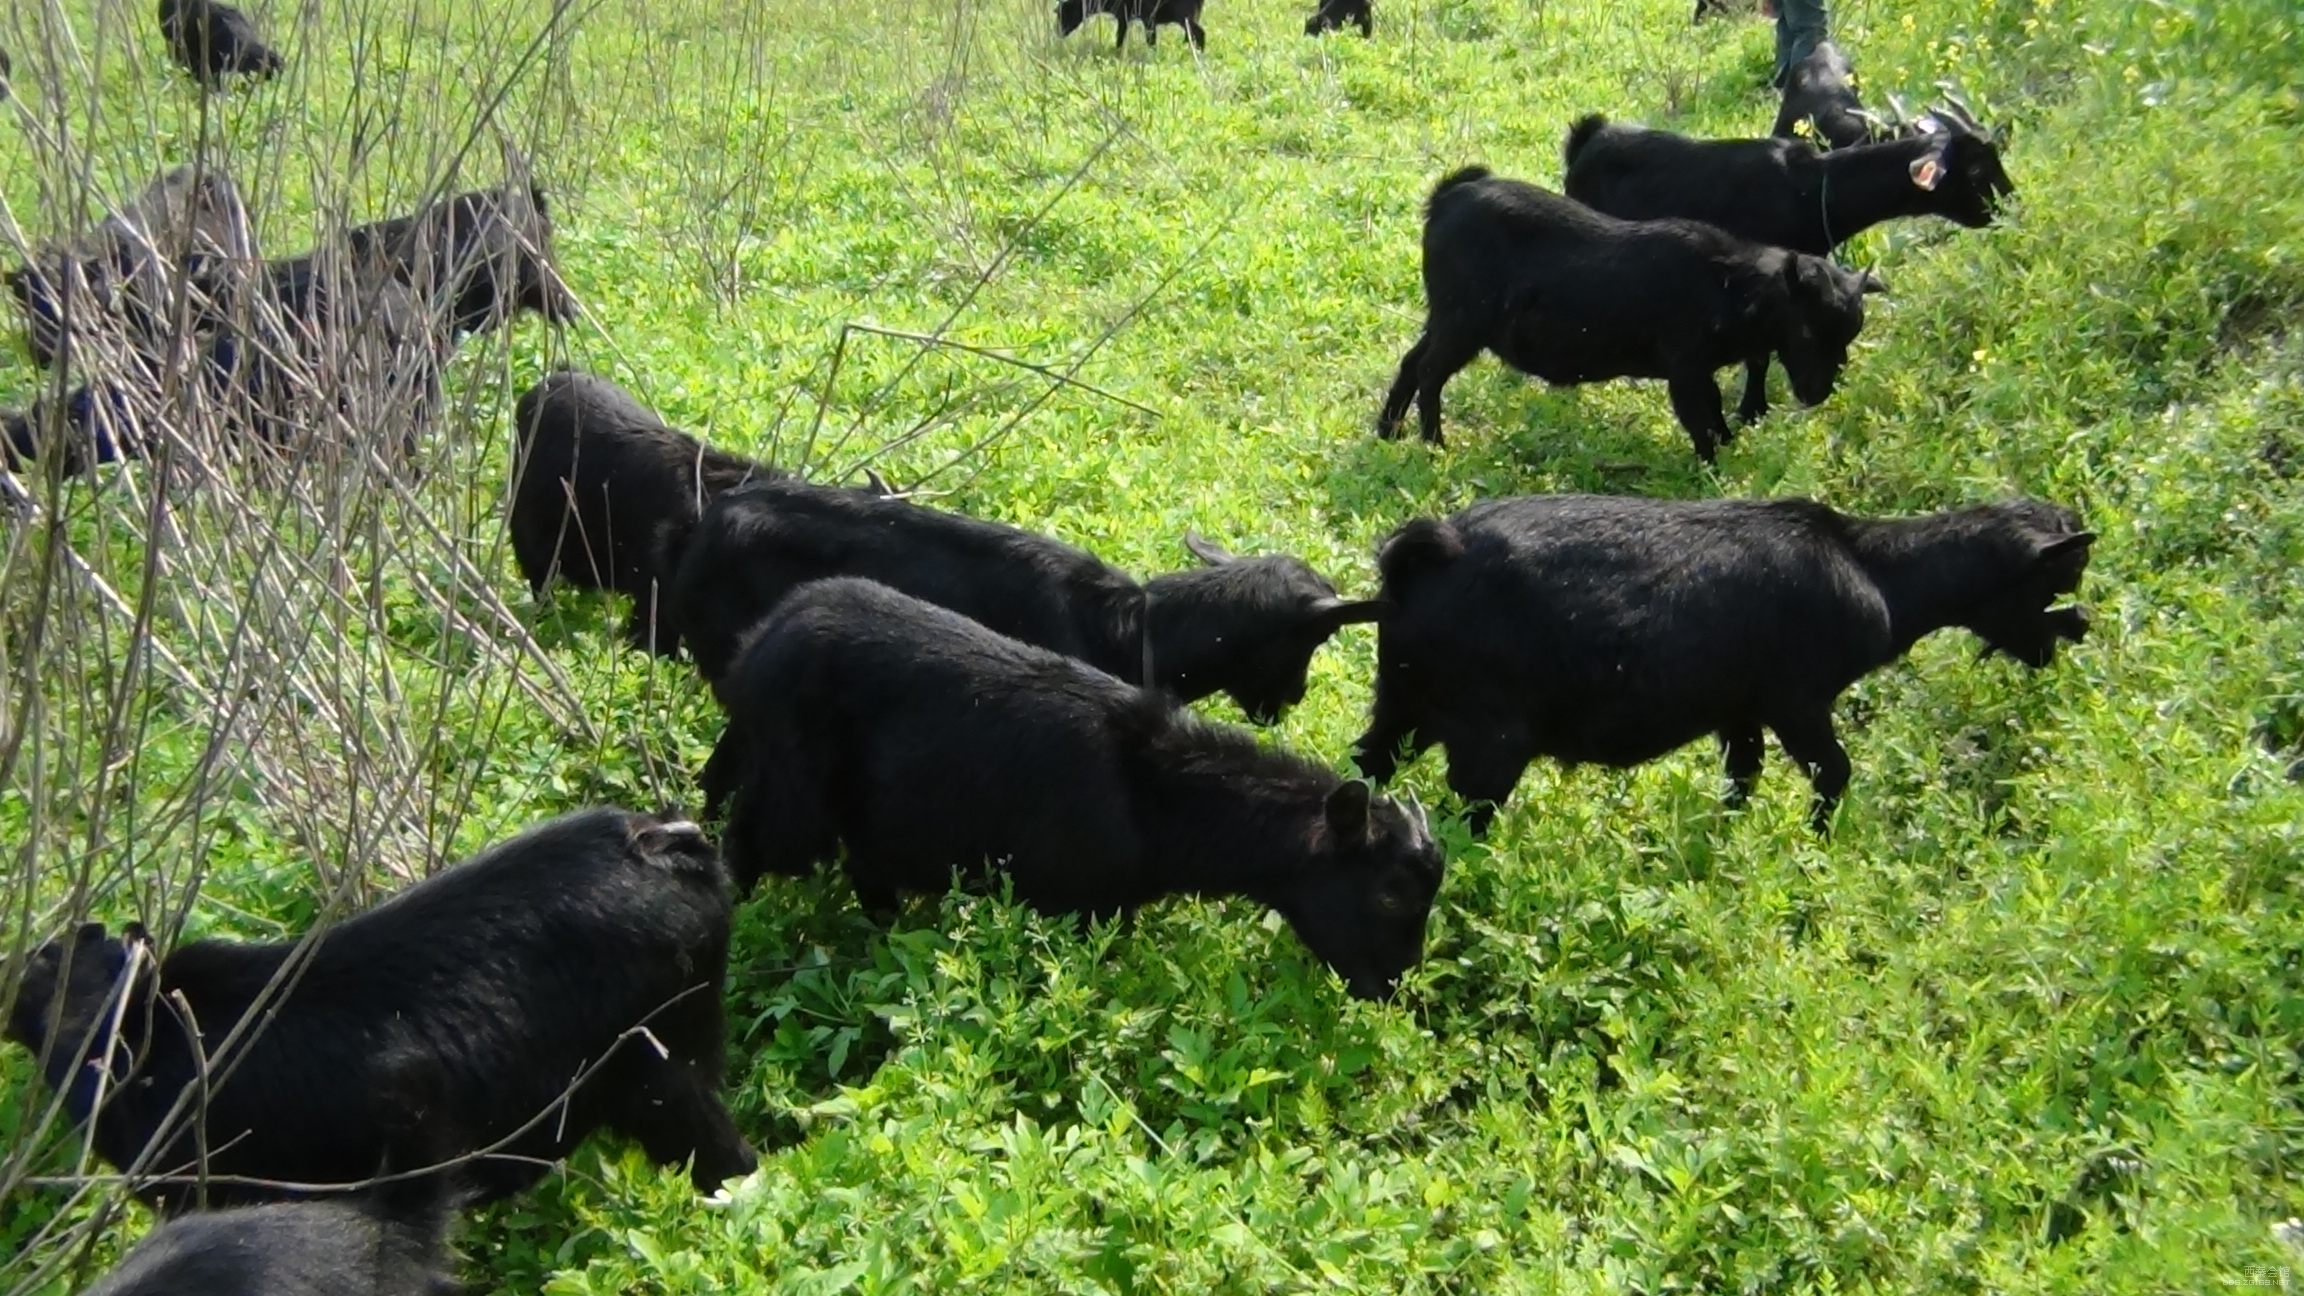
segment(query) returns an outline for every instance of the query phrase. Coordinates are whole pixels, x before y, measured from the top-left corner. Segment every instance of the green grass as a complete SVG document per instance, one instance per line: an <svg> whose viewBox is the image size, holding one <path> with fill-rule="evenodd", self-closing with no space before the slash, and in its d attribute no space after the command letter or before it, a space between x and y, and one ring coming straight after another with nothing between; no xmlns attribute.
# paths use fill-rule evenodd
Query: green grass
<svg viewBox="0 0 2304 1296"><path fill-rule="evenodd" d="M1448 449L1372 440L1374 406L1419 323L1418 211L1434 177L1467 161L1553 184L1566 122L1590 109L1706 134L1755 134L1771 122L1766 23L1685 24L1685 0L1386 0L1375 40L1299 35L1307 5L1215 0L1204 60L1176 34L1113 58L1107 19L1061 43L1042 4L616 2L588 12L511 86L499 117L555 192L564 267L598 324L471 346L458 380L474 416L442 441L424 490L533 631L598 733L573 737L508 687L460 687L454 640L416 599L360 650L444 716L425 759L467 793L425 858L447 860L546 815L598 800L684 806L718 720L703 688L614 644L620 609L581 594L530 607L494 522L509 395L559 359L602 368L713 441L793 459L824 402L812 464L841 471L955 399L952 421L881 459L895 478L952 490L942 503L1054 533L1143 575L1183 565L1186 527L1242 550L1299 552L1353 593L1371 587L1373 544L1402 520L1501 493L1600 489L1677 496L1808 494L1854 512L1905 513L2021 490L2075 506L2101 537L2081 596L2096 618L2088 641L2035 675L1947 633L1851 691L1839 712L1857 776L1829 842L1804 830L1805 786L1777 751L1751 808L1725 812L1709 745L1628 773L1533 768L1485 844L1444 823L1450 862L1425 964L1394 1006L1358 1005L1277 921L1240 904L1169 903L1126 930L1079 934L992 898L952 896L877 930L835 881L768 885L740 911L731 1007L734 1106L766 1155L761 1173L709 1203L629 1149L598 1139L537 1194L472 1218L459 1237L468 1280L504 1292L2254 1292L2291 1290L2300 1260L2271 1226L2304 1210L2302 792L2287 780L2303 697L2304 308L2304 44L2288 4L2016 0L1835 7L1872 99L1956 78L1985 118L2010 123L2018 204L1993 231L1914 222L1866 235L1846 255L1889 279L1838 395L1817 411L1781 411L1701 468L1653 383L1550 392L1483 361L1451 385ZM373 29L360 61L316 22L290 51L310 81L229 100L222 153L253 186L274 251L304 246L320 201L369 219L401 204L503 76L504 30L542 31L546 9L491 22L433 1ZM199 816L206 874L188 929L261 937L297 929L322 906L301 837L261 788L229 778ZM105 188L128 188L201 133L194 95L164 77L138 5L81 127ZM162 852L88 830L91 775L0 789L0 842L165 868ZM1340 761L1366 710L1373 632L1338 637L1275 741ZM948 336L1077 374L1118 401L980 358L856 333L830 364L844 322L931 333L956 311ZM136 767L161 784L195 763L205 719L161 697ZM34 238L55 228L21 135L0 127L0 195ZM0 1137L16 1138L31 1076L18 1050L0 1060ZM363 167L337 165L365 106L399 102ZM0 1205L0 1245L28 1236L55 1206L32 1190ZM13 351L0 365L0 405L30 396L38 377ZM118 919L156 895L125 877L92 901ZM1435 756L1403 779L1430 804L1453 810Z"/></svg>

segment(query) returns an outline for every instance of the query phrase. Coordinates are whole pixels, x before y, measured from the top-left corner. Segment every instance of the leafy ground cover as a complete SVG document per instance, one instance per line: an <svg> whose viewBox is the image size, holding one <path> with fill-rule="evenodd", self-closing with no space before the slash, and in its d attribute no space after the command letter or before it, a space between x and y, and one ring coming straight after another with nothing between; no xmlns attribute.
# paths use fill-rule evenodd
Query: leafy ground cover
<svg viewBox="0 0 2304 1296"><path fill-rule="evenodd" d="M55 755L0 782L14 949L77 913L178 912L185 932L272 936L310 922L339 875L370 893L554 812L601 800L684 807L718 722L703 688L616 645L619 609L578 594L529 605L496 522L511 396L553 362L600 367L712 440L841 476L865 459L965 510L1051 531L1146 575L1187 563L1181 531L1305 556L1351 592L1373 583L1372 545L1399 521L1497 494L1588 489L1680 496L1808 494L1853 511L1907 513L2020 490L2073 505L2101 536L2082 597L2096 618L2088 641L2036 676L1946 634L1852 691L1841 710L1856 782L1829 841L1804 830L1805 786L1775 751L1756 800L1730 813L1705 746L1631 773L1534 768L1485 844L1444 822L1450 862L1427 962L1392 1006L1355 1004L1277 922L1237 905L1178 903L1084 935L987 896L951 896L877 929L834 882L768 885L741 909L730 1004L738 1117L769 1152L761 1172L708 1203L631 1150L597 1141L538 1194L470 1220L458 1243L475 1288L516 1292L2289 1291L2301 1257L2274 1228L2303 1209L2304 896L2298 883L2304 548L2304 96L2297 14L2278 1L1976 0L1834 10L1873 101L1952 80L2010 136L2018 203L1994 231L1914 223L1873 232L1845 252L1892 283L1829 405L1775 414L1703 469L1652 384L1551 392L1484 361L1452 384L1447 450L1371 439L1375 403L1421 319L1416 230L1431 180L1466 161L1551 184L1566 123L1591 109L1704 134L1758 134L1772 120L1765 22L1688 23L1683 0L1420 0L1379 9L1376 39L1302 37L1304 7L1216 0L1204 58L1173 39L1113 56L1105 19L1064 43L1040 3L449 5L270 11L298 72L202 109L137 11L81 3L0 18L29 115L0 130L0 193L27 240L69 223L68 157L117 191L203 140L252 187L269 244L302 247L329 200L363 220L405 204L448 146L486 119L523 144L555 196L562 258L591 318L557 336L533 322L464 356L455 416L409 509L500 591L537 659L507 668L395 576L334 633L343 680L387 679L360 724L415 732L400 778L452 788L405 857L365 839L361 794L285 811L262 781L202 764L221 723L152 674L125 681L142 740L97 759L67 722L110 641L61 654L4 592L12 744ZM1348 629L1316 660L1311 695L1273 739L1341 762L1366 708L1374 635ZM13 1049L0 1062L0 1138L43 1175L71 1166L70 1139L36 1129L38 1087ZM144 546L130 507L53 515L134 600ZM61 1209L55 1187L26 1184L0 1204L0 1246L23 1248ZM29 399L41 378L12 349L0 363L0 405ZM93 1230L92 1270L145 1226L129 1211ZM217 585L202 605L247 624L263 591ZM1453 809L1432 758L1403 780L1434 807ZM509 681L537 677L578 726ZM49 533L16 520L12 555Z"/></svg>

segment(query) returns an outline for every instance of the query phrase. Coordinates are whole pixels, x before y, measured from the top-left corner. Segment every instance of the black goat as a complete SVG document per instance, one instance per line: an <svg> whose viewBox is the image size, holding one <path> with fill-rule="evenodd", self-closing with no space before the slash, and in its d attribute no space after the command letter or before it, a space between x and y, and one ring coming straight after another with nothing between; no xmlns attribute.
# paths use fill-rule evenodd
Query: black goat
<svg viewBox="0 0 2304 1296"><path fill-rule="evenodd" d="M1630 220L1678 218L1712 224L1740 238L1822 257L1867 228L1891 219L1935 214L1972 229L1988 226L2013 189L1994 141L1965 110L1954 107L1930 112L1908 137L1820 153L1804 141L1790 139L1704 140L1608 122L1597 114L1576 121L1567 136L1565 192L1598 211ZM1748 422L1766 415L1766 353L1751 358L1738 416Z"/></svg>
<svg viewBox="0 0 2304 1296"><path fill-rule="evenodd" d="M668 597L679 560L707 500L747 480L781 475L759 464L718 450L670 427L618 385L590 374L561 370L547 376L519 398L514 415L517 446L508 524L515 560L538 598L555 575L577 587L616 590L635 600L626 633L634 645L668 654L677 652L681 636Z"/></svg>
<svg viewBox="0 0 2304 1296"><path fill-rule="evenodd" d="M1705 462L1731 437L1713 373L1722 366L1781 351L1800 398L1812 405L1828 397L1864 320L1863 294L1885 286L1816 257L1749 243L1696 221L1624 221L1475 165L1440 180L1428 203L1423 239L1423 271L1428 311L1424 332L1405 356L1376 424L1379 436L1394 437L1412 399L1418 407L1423 440L1440 443L1442 387L1485 348L1514 367L1558 386L1627 377L1666 379L1675 413Z"/></svg>
<svg viewBox="0 0 2304 1296"><path fill-rule="evenodd" d="M356 226L312 253L267 263L250 310L238 313L207 347L207 378L263 443L279 449L304 446L317 426L339 426L407 458L441 405L441 373L458 343L473 332L499 327L527 309L559 323L574 318L579 308L553 268L552 230L545 199L535 184L516 176L497 188L457 193L408 215Z"/></svg>
<svg viewBox="0 0 2304 1296"><path fill-rule="evenodd" d="M1780 111L1770 135L1784 139L1800 139L1799 125L1806 121L1816 137L1835 150L1879 141L1897 134L1878 117L1864 109L1854 88L1852 67L1835 43L1826 39L1788 69L1783 89Z"/></svg>
<svg viewBox="0 0 2304 1296"><path fill-rule="evenodd" d="M264 1205L195 1214L164 1222L139 1242L115 1269L85 1291L84 1296L406 1296L451 1296L460 1290L449 1273L444 1237L448 1211L436 1192L409 1206L396 1200L411 1194L389 1190L353 1198Z"/></svg>
<svg viewBox="0 0 2304 1296"><path fill-rule="evenodd" d="M1398 608L1381 623L1373 720L1355 748L1359 768L1380 783L1390 778L1404 743L1409 758L1435 743L1447 749L1450 786L1475 805L1473 825L1482 830L1533 757L1625 767L1653 759L1710 732L1722 741L1734 802L1748 795L1761 765L1764 726L1810 774L1819 829L1846 786L1851 766L1832 729L1833 702L1854 681L1901 656L1923 635L1956 624L2032 668L2048 665L2060 640L2080 641L2088 623L2083 610L2048 606L2078 586L2093 538L2067 509L2023 498L1901 521L1851 518L1809 501L1682 501L1572 495L1487 501L1448 518L1407 523L1380 550L1385 594Z"/></svg>
<svg viewBox="0 0 2304 1296"><path fill-rule="evenodd" d="M1315 12L1306 22L1304 31L1308 35L1322 35L1329 31L1341 29L1348 22L1358 26L1364 38L1372 37L1372 0L1321 0Z"/></svg>
<svg viewBox="0 0 2304 1296"><path fill-rule="evenodd" d="M5 48L0 48L0 101L6 101L10 96L10 78L12 74L12 65Z"/></svg>
<svg viewBox="0 0 2304 1296"><path fill-rule="evenodd" d="M722 1059L722 988L730 915L726 875L699 828L618 811L592 809L535 828L327 930L307 945L192 942L154 966L141 928L111 938L95 923L35 954L8 1022L7 1037L29 1048L75 1121L94 1121L93 1147L166 1212L198 1199L225 1205L297 1195L296 1185L342 1184L471 1156L456 1176L483 1200L519 1191L599 1126L634 1137L658 1164L688 1161L700 1189L750 1170L755 1161L717 1095ZM217 1049L243 1023L253 1032L224 1055Z"/></svg>
<svg viewBox="0 0 2304 1296"><path fill-rule="evenodd" d="M1204 0L1061 0L1057 7L1060 35L1068 36L1092 16L1103 13L1114 16L1118 25L1116 50L1124 48L1130 22L1140 23L1145 29L1145 41L1148 46L1156 46L1157 26L1163 24L1181 25L1195 51L1205 47L1205 32L1200 22Z"/></svg>
<svg viewBox="0 0 2304 1296"><path fill-rule="evenodd" d="M1566 142L1566 194L1604 213L1631 220L1678 218L1709 223L1752 241L1822 256L1873 225L1895 218L1937 215L1973 229L1988 226L2013 190L1993 139L1959 109L1934 109L1910 137L1821 153L1804 142L1784 139L1703 140L1586 117L1573 124Z"/></svg>
<svg viewBox="0 0 2304 1296"><path fill-rule="evenodd" d="M515 177L497 188L457 193L413 214L347 230L343 244L364 283L380 268L408 285L449 342L509 323L520 310L533 310L554 323L576 319L580 308L557 273L548 200L539 185Z"/></svg>
<svg viewBox="0 0 2304 1296"><path fill-rule="evenodd" d="M136 349L156 353L181 333L200 334L234 311L259 261L253 226L235 183L222 171L185 165L164 172L124 206L93 227L8 272L4 281L26 317L28 346L35 365L53 366L72 338L87 339L105 325L119 328Z"/></svg>
<svg viewBox="0 0 2304 1296"><path fill-rule="evenodd" d="M1206 566L1138 582L1079 549L1028 531L857 492L787 480L749 483L714 500L694 532L675 580L672 606L686 644L706 678L717 680L731 667L741 634L806 581L833 576L862 576L968 616L1002 634L1079 659L1126 682L1156 685L1187 701L1226 692L1258 723L1269 723L1303 697L1311 655L1343 625L1375 620L1377 604L1342 600L1328 581L1294 556L1239 558L1193 535L1184 542Z"/></svg>
<svg viewBox="0 0 2304 1296"><path fill-rule="evenodd" d="M158 10L159 24L175 61L208 89L218 89L230 76L245 75L257 80L269 79L285 66L281 56L263 42L252 21L241 10L217 0L160 0Z"/></svg>
<svg viewBox="0 0 2304 1296"><path fill-rule="evenodd" d="M744 884L766 873L801 875L839 852L862 903L885 912L902 892L941 892L960 873L1009 877L1017 897L1042 913L1110 916L1173 894L1242 895L1277 910L1359 998L1386 998L1421 955L1424 928L1443 865L1423 818L1312 762L1259 746L1249 734L1200 721L1161 695L1127 685L1074 659L1003 637L960 615L864 580L835 578L795 590L758 629L720 690L731 720L703 775L713 806L732 805L727 841L731 866Z"/></svg>

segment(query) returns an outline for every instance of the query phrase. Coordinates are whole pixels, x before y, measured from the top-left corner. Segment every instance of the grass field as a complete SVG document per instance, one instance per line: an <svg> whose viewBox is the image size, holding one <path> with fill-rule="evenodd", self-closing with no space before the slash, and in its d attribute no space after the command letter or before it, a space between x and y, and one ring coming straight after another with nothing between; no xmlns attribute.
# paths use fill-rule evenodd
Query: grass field
<svg viewBox="0 0 2304 1296"><path fill-rule="evenodd" d="M1115 58L1108 19L1063 42L1037 0L265 5L295 71L209 106L168 70L143 0L31 0L0 17L20 100L0 129L0 198L26 242L203 147L251 189L268 252L301 250L324 221L402 211L468 140L468 174L492 183L496 132L522 145L555 198L563 270L590 317L557 335L536 322L467 345L421 487L345 507L211 490L161 513L139 467L42 488L43 517L0 523L0 893L13 952L87 914L191 934L278 937L558 811L602 801L687 808L718 717L699 683L618 646L619 607L583 594L530 604L499 523L511 397L554 362L597 367L710 440L842 478L868 460L949 506L1054 533L1143 575L1188 564L1181 533L1305 557L1353 594L1373 586L1373 544L1402 520L1495 495L1587 489L1684 497L1807 494L1854 512L1905 513L2021 491L2074 506L2095 532L2089 640L2035 675L1948 632L1851 691L1839 713L1857 775L1830 840L1806 832L1804 782L1777 751L1750 808L1726 812L1707 744L1633 772L1533 768L1485 844L1462 831L1435 756L1408 771L1450 854L1426 962L1393 1005L1357 1004L1280 923L1246 906L1177 902L1087 935L984 896L918 903L892 931L868 923L839 883L768 884L739 911L731 1099L764 1167L710 1202L630 1148L597 1139L536 1194L469 1219L457 1241L473 1289L512 1292L2293 1292L2304 1258L2274 1227L2304 1210L2304 793L2286 775L2304 727L2304 195L2304 22L2286 0L1975 0L1834 8L1873 101L1953 80L2010 139L2017 203L1992 231L1913 222L1868 234L1844 254L1891 282L1831 403L1776 413L1702 468L1655 383L1550 391L1485 360L1451 385L1447 449L1372 439L1375 404L1421 320L1417 222L1432 180L1467 161L1555 185L1566 123L1592 109L1708 135L1760 134L1773 118L1765 21L1688 24L1686 0L1382 0L1375 39L1302 37L1308 5L1214 0L1202 59L1175 31ZM68 1192L79 1144L51 1123L26 1057L0 1053L0 1289L73 1291L148 1225L107 1191ZM1342 763L1367 707L1374 633L1336 638L1274 741ZM0 358L0 406L28 401L42 379L11 342ZM68 543L120 598L110 610L61 554Z"/></svg>

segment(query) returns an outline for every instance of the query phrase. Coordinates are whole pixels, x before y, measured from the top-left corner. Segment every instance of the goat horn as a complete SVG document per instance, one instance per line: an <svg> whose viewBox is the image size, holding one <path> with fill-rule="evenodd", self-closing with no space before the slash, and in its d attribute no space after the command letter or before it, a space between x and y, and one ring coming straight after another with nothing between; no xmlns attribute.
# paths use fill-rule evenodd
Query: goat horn
<svg viewBox="0 0 2304 1296"><path fill-rule="evenodd" d="M1945 112L1961 125L1979 136L1986 135L1987 131L1974 115L1966 101L1947 84L1942 87L1945 95Z"/></svg>

